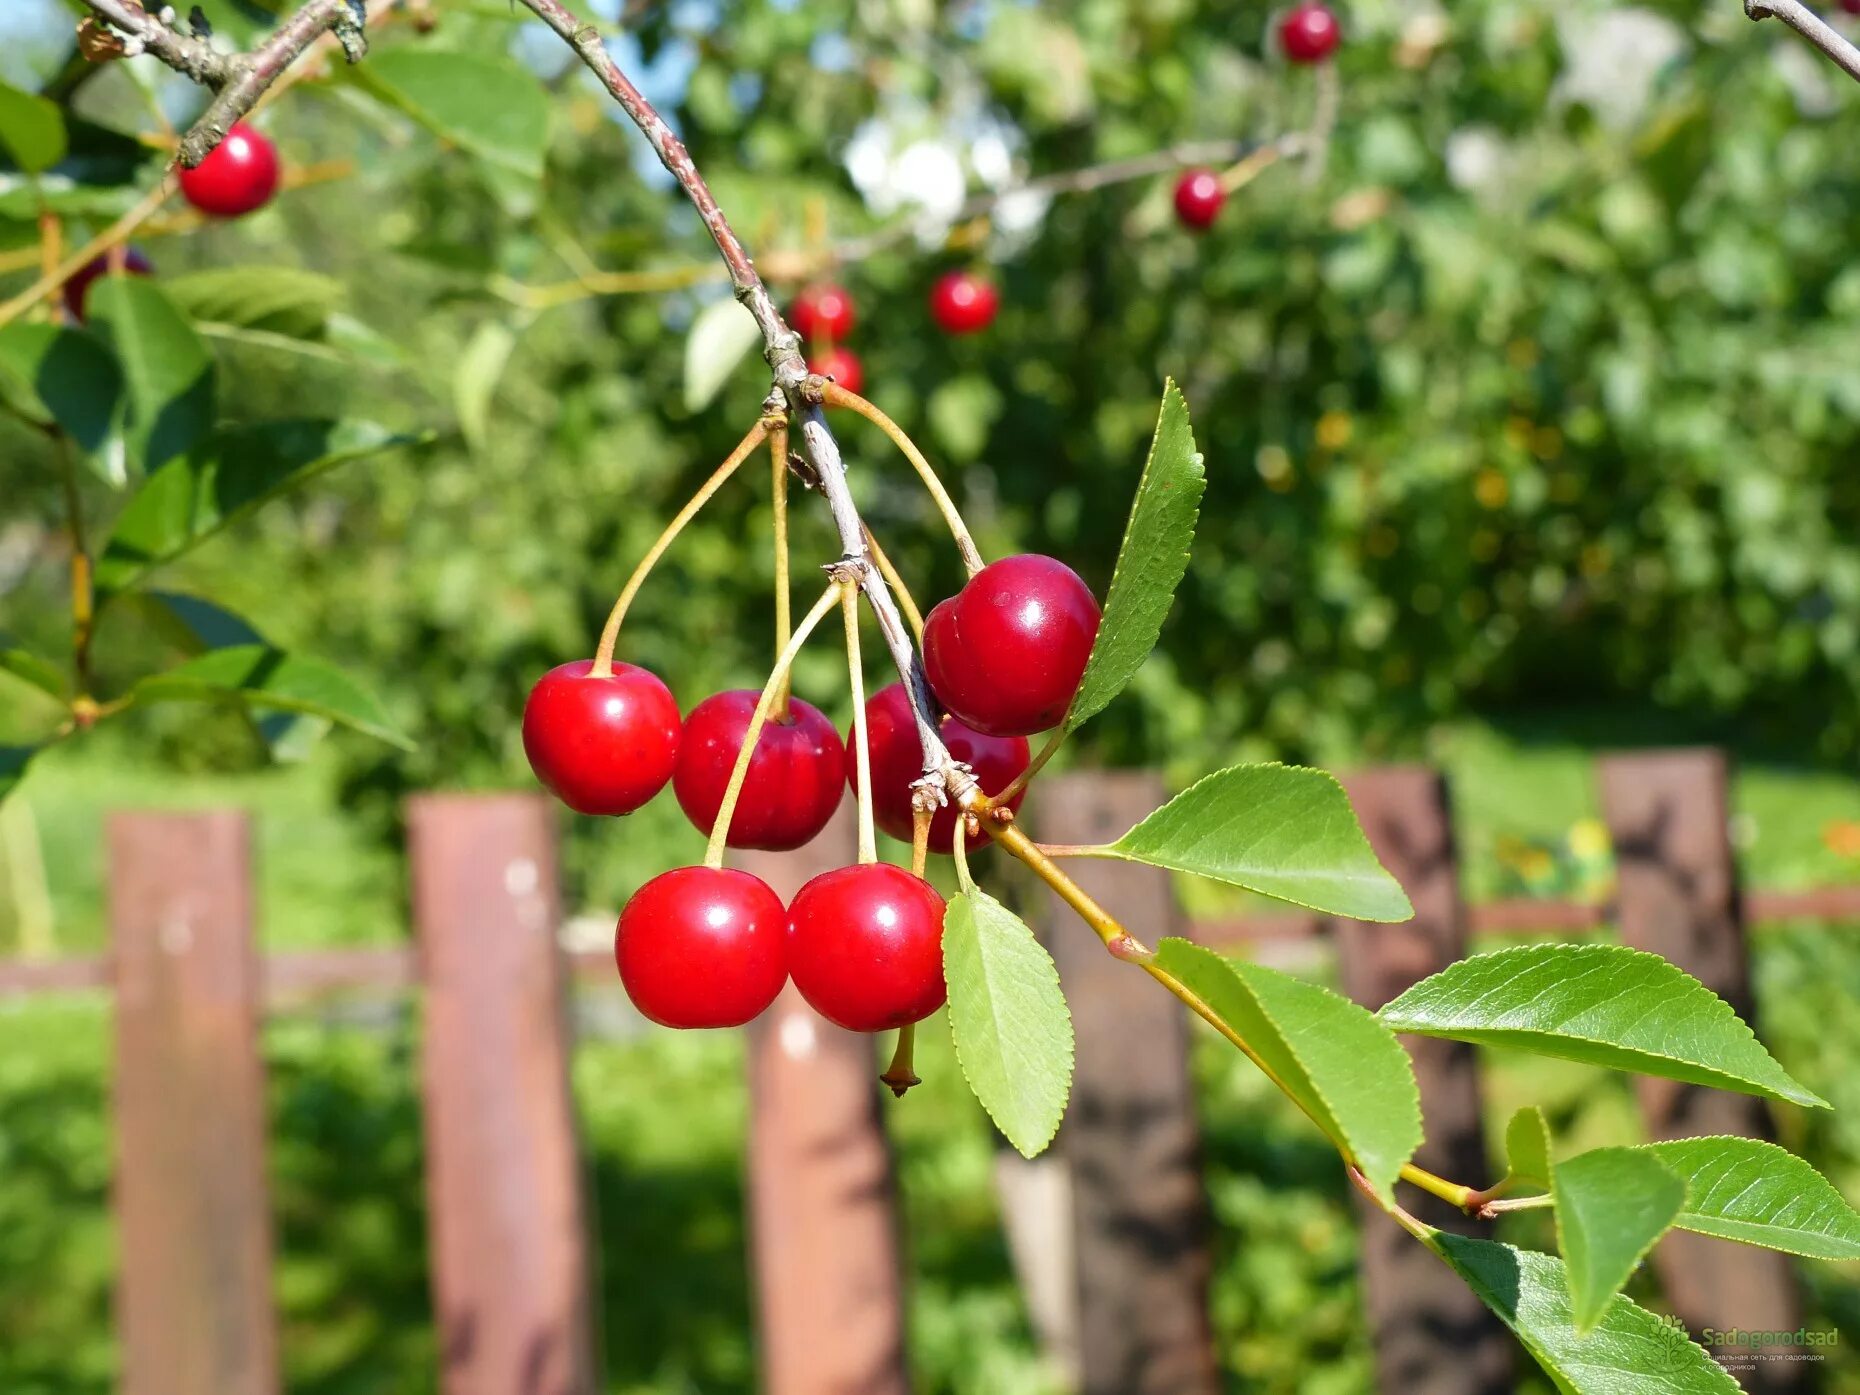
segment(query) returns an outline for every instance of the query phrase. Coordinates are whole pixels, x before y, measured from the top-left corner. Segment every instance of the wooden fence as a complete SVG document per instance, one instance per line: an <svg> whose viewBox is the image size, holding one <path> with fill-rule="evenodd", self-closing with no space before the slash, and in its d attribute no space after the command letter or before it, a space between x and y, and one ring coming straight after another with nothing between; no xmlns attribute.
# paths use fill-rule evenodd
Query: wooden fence
<svg viewBox="0 0 1860 1395"><path fill-rule="evenodd" d="M612 976L609 955L561 953L553 811L540 797L428 795L409 804L413 947L258 956L248 824L241 814L118 814L108 824L111 954L94 959L0 963L0 994L100 988L115 998L116 1209L123 1244L118 1306L124 1390L131 1395L264 1395L280 1388L258 1024L264 1009L345 988L419 990L425 1009L421 1065L434 1304L446 1395L581 1395L597 1386L587 1289L591 1264L567 1071L572 1045L561 1008L569 972ZM1220 1384L1206 1301L1212 1259L1188 1062L1189 1022L1174 1001L1107 956L1052 897L1039 918L1073 1005L1079 1043L1074 1098L1053 1155L1029 1166L1004 1157L1002 1184L1023 1200L1011 1228L1036 1327L1086 1395L1215 1395ZM1720 752L1690 749L1601 759L1600 795L1619 863L1615 906L1508 901L1467 912L1443 779L1422 767L1373 769L1347 781L1368 836L1415 901L1416 919L1400 927L1288 917L1186 925L1165 874L1123 863L1073 863L1081 883L1150 939L1181 932L1226 949L1319 934L1336 936L1343 990L1372 1007L1464 954L1469 932L1583 931L1616 923L1625 942L1665 954L1749 1014L1746 923L1781 918L1860 919L1860 886L1786 895L1741 894L1728 835L1727 768ZM789 990L748 1032L750 1226L762 1389L773 1395L907 1392L903 1278L893 1178L870 1041L827 1025ZM1512 1388L1512 1344L1467 1291L1419 1248L1377 1218L1364 1226L1363 1278L1381 1390L1409 1395L1492 1395ZM1691 1327L1795 1328L1800 1304L1783 1256L1672 1234L1653 1255L1669 1301ZM1468 1047L1412 1040L1430 1136L1421 1163L1455 1179L1488 1179L1476 1059ZM1072 844L1112 838L1163 797L1155 776L1091 774L1048 778L1032 813L1043 837ZM1639 1096L1651 1135L1768 1131L1765 1107L1746 1097L1646 1080ZM787 897L811 874L852 858L850 809L806 850L741 859ZM1767 1362L1765 1391L1793 1390L1805 1367ZM1420 1197L1415 1206L1439 1225L1467 1222Z"/></svg>

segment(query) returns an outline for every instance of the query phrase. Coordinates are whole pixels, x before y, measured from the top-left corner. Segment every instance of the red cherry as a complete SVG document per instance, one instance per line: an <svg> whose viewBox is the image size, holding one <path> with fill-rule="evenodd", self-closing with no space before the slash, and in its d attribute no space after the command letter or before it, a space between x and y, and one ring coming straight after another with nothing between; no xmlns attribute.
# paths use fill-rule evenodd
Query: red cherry
<svg viewBox="0 0 1860 1395"><path fill-rule="evenodd" d="M1341 26L1334 13L1318 0L1304 0L1284 15L1279 24L1279 40L1286 58L1293 63L1312 64L1324 61L1335 51L1341 41Z"/></svg>
<svg viewBox="0 0 1860 1395"><path fill-rule="evenodd" d="M571 808L585 814L625 815L649 801L671 778L679 740L680 723L677 705L665 684L649 670L616 661L609 677L591 677L592 661L576 661L554 668L535 684L526 702L522 722L523 745L537 778Z"/></svg>
<svg viewBox="0 0 1860 1395"><path fill-rule="evenodd" d="M788 967L801 996L826 1019L851 1031L876 1032L918 1021L942 1005L946 997L941 951L944 901L928 883L893 865L879 863L841 868L813 878L796 895L789 909Z"/></svg>
<svg viewBox="0 0 1860 1395"><path fill-rule="evenodd" d="M830 377L849 392L861 393L864 383L862 363L858 357L847 349L837 347L808 358L806 364L808 371L824 377Z"/></svg>
<svg viewBox="0 0 1860 1395"><path fill-rule="evenodd" d="M178 175L182 195L195 209L214 217L235 218L258 209L271 199L279 181L279 161L275 147L268 138L243 122L233 125L221 143L196 167L179 169Z"/></svg>
<svg viewBox="0 0 1860 1395"><path fill-rule="evenodd" d="M85 306L90 287L98 279L111 272L109 257L105 255L94 259L76 272L64 283L63 292L66 305L73 318L81 322L85 317ZM127 248L122 259L121 274L145 276L152 275L155 267L139 249Z"/></svg>
<svg viewBox="0 0 1860 1395"><path fill-rule="evenodd" d="M1840 0L1840 6L1842 10L1851 15L1860 15L1860 0Z"/></svg>
<svg viewBox="0 0 1860 1395"><path fill-rule="evenodd" d="M619 915L614 952L622 983L636 1008L653 1022L676 1028L734 1027L746 1023L770 1005L787 979L786 916L778 895L762 880L741 870L700 867L677 868L655 877L638 890Z"/></svg>
<svg viewBox="0 0 1860 1395"><path fill-rule="evenodd" d="M1226 193L1213 170L1195 169L1185 172L1174 189L1174 205L1181 223L1193 229L1200 230L1209 227L1216 219L1226 199Z"/></svg>
<svg viewBox="0 0 1860 1395"><path fill-rule="evenodd" d="M992 736L1025 735L1053 727L1061 720L1081 680L1102 616L1097 602L1078 574L1053 558L1031 554L1005 557L981 569L958 595L936 605L925 620L924 661L928 680L940 703L969 726Z"/></svg>
<svg viewBox="0 0 1860 1395"><path fill-rule="evenodd" d="M952 271L939 278L932 287L929 302L933 317L946 334L965 335L985 330L993 321L999 309L999 291L992 282L964 271Z"/></svg>
<svg viewBox="0 0 1860 1395"><path fill-rule="evenodd" d="M851 332L856 318L852 298L844 288L832 283L823 283L805 288L796 298L788 317L793 328L807 341L825 340L841 341Z"/></svg>
<svg viewBox="0 0 1860 1395"><path fill-rule="evenodd" d="M771 717L760 733L730 827L728 847L790 851L815 837L831 818L842 798L841 774L844 751L836 728L815 706L793 698L787 723ZM708 836L722 806L722 800L760 694L749 690L731 690L706 698L688 714L673 776L674 792L687 817Z"/></svg>
<svg viewBox="0 0 1860 1395"><path fill-rule="evenodd" d="M902 683L889 684L866 701L866 716L873 787L873 814L875 823L890 836L909 843L913 829L912 784L922 776L921 748L910 703ZM953 757L972 766L985 794L998 794L1026 769L1030 761L1030 748L1024 736L998 737L979 733L952 716L945 715L938 728ZM928 847L933 853L952 853L958 810L947 803L931 819ZM857 793L857 754L852 733L846 739L846 776L849 786ZM1017 811L1026 796L1024 788L1007 805ZM978 840L970 839L967 846L973 852Z"/></svg>

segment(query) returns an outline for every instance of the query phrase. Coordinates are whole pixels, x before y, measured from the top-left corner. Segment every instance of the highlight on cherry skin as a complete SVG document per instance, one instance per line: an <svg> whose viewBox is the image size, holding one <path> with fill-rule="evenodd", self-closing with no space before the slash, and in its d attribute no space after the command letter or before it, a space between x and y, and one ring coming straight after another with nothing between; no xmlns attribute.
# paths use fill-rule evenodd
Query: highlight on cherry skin
<svg viewBox="0 0 1860 1395"><path fill-rule="evenodd" d="M835 725L813 705L792 698L786 721L770 716L759 734L725 842L731 848L785 851L803 846L822 831L843 798L842 771L846 753ZM700 833L711 833L760 694L750 690L730 690L710 696L687 715L673 773L673 789L682 809Z"/></svg>
<svg viewBox="0 0 1860 1395"><path fill-rule="evenodd" d="M1279 23L1279 38L1281 47L1288 60L1294 63L1308 65L1323 62L1338 48L1341 38L1341 26L1335 14L1325 5L1315 0L1304 0L1286 14Z"/></svg>
<svg viewBox="0 0 1860 1395"><path fill-rule="evenodd" d="M1176 186L1172 197L1179 222L1194 230L1204 230L1214 223L1226 199L1226 194L1217 175L1209 169L1194 169L1183 173Z"/></svg>
<svg viewBox="0 0 1860 1395"><path fill-rule="evenodd" d="M861 393L864 386L863 364L857 355L845 348L836 347L807 357L806 366L809 372L832 379L849 392Z"/></svg>
<svg viewBox="0 0 1860 1395"><path fill-rule="evenodd" d="M523 748L538 779L574 811L591 815L624 815L642 806L657 794L672 777L680 741L680 717L675 699L662 681L647 669L616 661L607 677L592 676L592 660L579 660L550 669L533 687L524 706L522 729Z"/></svg>
<svg viewBox="0 0 1860 1395"><path fill-rule="evenodd" d="M181 192L186 201L199 211L213 217L234 218L253 212L268 202L276 191L281 171L276 148L266 136L244 123L235 123L224 138L197 167L179 169L178 178Z"/></svg>
<svg viewBox="0 0 1860 1395"><path fill-rule="evenodd" d="M97 257L73 274L64 284L63 295L67 308L73 319L83 323L89 290L93 283L105 275L116 274L143 276L154 275L154 266L147 256L136 247L125 248L120 269L112 270L108 255Z"/></svg>
<svg viewBox="0 0 1860 1395"><path fill-rule="evenodd" d="M876 692L866 703L873 818L877 827L893 838L910 843L914 826L913 785L923 774L921 746L909 699L902 684L895 682ZM971 767L984 793L992 797L1012 783L1030 764L1030 748L1025 736L998 737L979 732L952 716L944 715L938 729L953 758ZM959 811L947 802L932 816L927 847L934 853L951 854ZM845 763L847 785L858 795L857 753L849 736ZM1017 812L1027 793L1023 787L1004 807ZM985 839L971 848L972 852L988 845Z"/></svg>
<svg viewBox="0 0 1860 1395"><path fill-rule="evenodd" d="M790 326L808 342L822 341L837 342L845 339L856 322L855 304L846 289L833 283L820 283L804 288L796 297L788 315Z"/></svg>
<svg viewBox="0 0 1860 1395"><path fill-rule="evenodd" d="M788 911L788 969L797 990L815 1011L840 1027L857 1032L879 1032L918 1021L943 1005L947 995L940 947L945 904L933 886L903 869L884 862L844 867L812 878L795 896Z"/></svg>
<svg viewBox="0 0 1860 1395"><path fill-rule="evenodd" d="M958 594L937 604L926 617L923 650L925 674L940 704L972 729L991 736L1023 736L1056 726L1064 716L1082 678L1101 619L1099 604L1077 573L1054 558L1023 553L998 560L979 571Z"/></svg>
<svg viewBox="0 0 1860 1395"><path fill-rule="evenodd" d="M653 1022L672 1028L723 1028L743 1025L767 1009L787 980L786 913L777 894L759 878L739 870L698 866L678 868L655 877L636 892L620 914L616 931L615 958L624 988L637 1009Z"/></svg>
<svg viewBox="0 0 1860 1395"><path fill-rule="evenodd" d="M999 308L1000 298L998 289L991 281L966 271L953 271L943 275L932 286L929 301L932 316L945 333L958 336L980 332L993 323Z"/></svg>

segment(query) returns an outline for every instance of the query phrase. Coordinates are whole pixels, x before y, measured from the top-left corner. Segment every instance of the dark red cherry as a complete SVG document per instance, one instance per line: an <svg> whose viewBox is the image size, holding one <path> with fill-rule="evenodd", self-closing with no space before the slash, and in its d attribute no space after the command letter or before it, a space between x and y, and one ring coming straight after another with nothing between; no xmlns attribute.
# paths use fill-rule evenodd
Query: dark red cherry
<svg viewBox="0 0 1860 1395"><path fill-rule="evenodd" d="M873 814L876 825L892 837L909 842L913 831L912 784L922 776L922 751L909 701L902 683L892 683L873 695L865 704L873 788ZM971 765L984 793L997 795L1025 770L1030 760L1030 748L1024 736L999 737L977 732L951 715L940 720L939 732L954 758ZM928 846L933 853L952 853L958 810L947 802L931 819ZM846 776L849 786L858 793L857 762L853 734L846 739ZM1017 811L1026 796L1023 788L1007 805ZM988 840L968 839L969 851Z"/></svg>
<svg viewBox="0 0 1860 1395"><path fill-rule="evenodd" d="M645 884L623 908L616 931L615 956L622 982L635 1007L653 1022L676 1028L738 1027L754 1018L772 1003L787 979L786 913L777 894L762 880L744 871L696 866L669 870Z"/></svg>
<svg viewBox="0 0 1860 1395"><path fill-rule="evenodd" d="M1217 175L1209 169L1197 169L1184 172L1174 189L1174 204L1179 220L1185 225L1196 230L1206 229L1215 221L1226 199L1226 194Z"/></svg>
<svg viewBox="0 0 1860 1395"><path fill-rule="evenodd" d="M677 705L666 685L649 670L617 661L607 677L591 676L592 661L577 661L554 668L535 684L526 702L522 722L523 747L539 780L572 808L584 814L618 815L632 812L652 798L671 778L679 744L680 723Z"/></svg>
<svg viewBox="0 0 1860 1395"><path fill-rule="evenodd" d="M899 867L880 863L841 868L815 877L800 889L789 908L789 971L800 994L821 1016L850 1031L876 1032L918 1021L942 1005L946 997L941 950L944 902L932 886Z"/></svg>
<svg viewBox="0 0 1860 1395"><path fill-rule="evenodd" d="M1297 64L1316 64L1328 58L1338 48L1341 38L1341 27L1335 14L1325 5L1314 0L1303 0L1283 16L1279 24L1280 44L1287 59Z"/></svg>
<svg viewBox="0 0 1860 1395"><path fill-rule="evenodd" d="M854 305L848 292L838 284L822 283L805 288L797 297L789 313L790 325L807 341L843 341L856 323Z"/></svg>
<svg viewBox="0 0 1860 1395"><path fill-rule="evenodd" d="M72 317L81 322L85 319L85 307L91 284L105 275L112 274L109 256L105 255L94 259L76 272L64 283L63 292L66 305ZM133 247L125 249L120 274L144 276L153 275L153 263L139 250Z"/></svg>
<svg viewBox="0 0 1860 1395"><path fill-rule="evenodd" d="M844 750L836 728L815 706L793 698L786 722L771 717L762 728L732 820L726 845L736 848L787 850L800 847L816 836L831 818L843 796L842 778ZM760 694L749 690L731 690L706 698L687 715L673 778L675 794L686 815L700 831L708 836L721 808L723 797Z"/></svg>
<svg viewBox="0 0 1860 1395"><path fill-rule="evenodd" d="M946 334L967 335L986 329L994 320L999 308L999 293L993 282L965 271L952 271L939 278L932 287L929 302L933 317Z"/></svg>
<svg viewBox="0 0 1860 1395"><path fill-rule="evenodd" d="M201 212L219 218L236 218L258 209L270 200L279 182L279 161L275 147L267 137L245 123L237 123L198 166L177 171L181 192L188 203Z"/></svg>
<svg viewBox="0 0 1860 1395"><path fill-rule="evenodd" d="M1081 578L1066 565L1050 557L1030 554L1006 557L981 569L958 595L939 603L925 620L924 661L928 681L942 705L970 727L992 736L1024 735L1054 727L1062 719L1081 680L1101 619L1100 607Z"/></svg>
<svg viewBox="0 0 1860 1395"><path fill-rule="evenodd" d="M862 361L848 349L836 347L822 353L809 357L806 363L809 372L832 378L848 391L856 394L861 393L864 385Z"/></svg>

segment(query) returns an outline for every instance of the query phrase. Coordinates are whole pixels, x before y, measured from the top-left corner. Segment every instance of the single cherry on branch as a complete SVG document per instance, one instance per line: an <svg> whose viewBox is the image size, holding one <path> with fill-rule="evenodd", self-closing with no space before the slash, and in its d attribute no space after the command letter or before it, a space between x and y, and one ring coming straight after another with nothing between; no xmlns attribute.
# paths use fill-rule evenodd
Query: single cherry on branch
<svg viewBox="0 0 1860 1395"><path fill-rule="evenodd" d="M865 704L873 788L872 803L874 821L886 834L905 842L911 841L914 821L913 786L923 775L921 746L909 698L901 683L892 683L874 694ZM998 737L978 732L956 718L945 715L938 729L953 758L971 766L984 793L993 796L1011 784L1030 764L1030 748L1024 736ZM928 850L941 854L952 853L958 809L946 802L931 819ZM857 769L849 738L845 777L852 790L858 792ZM1023 788L1005 806L1016 811L1026 796Z"/></svg>
<svg viewBox="0 0 1860 1395"><path fill-rule="evenodd" d="M850 393L861 393L864 386L863 365L857 355L845 348L836 347L809 357L805 363L809 372L832 379Z"/></svg>
<svg viewBox="0 0 1860 1395"><path fill-rule="evenodd" d="M821 341L839 342L845 339L854 326L856 319L854 303L849 293L842 287L833 283L820 283L804 288L796 297L788 316L790 325L808 342Z"/></svg>
<svg viewBox="0 0 1860 1395"><path fill-rule="evenodd" d="M836 727L817 707L791 698L787 720L770 717L759 734L726 838L727 847L787 851L810 842L830 820L843 797L842 774L845 752ZM697 828L708 836L717 818L760 694L750 690L731 690L713 695L693 708L686 720L673 775L674 791L682 809Z"/></svg>
<svg viewBox="0 0 1860 1395"><path fill-rule="evenodd" d="M933 317L944 332L953 335L973 334L986 329L995 319L1000 303L999 291L993 282L966 271L951 271L938 278L930 291L929 304Z"/></svg>
<svg viewBox="0 0 1860 1395"><path fill-rule="evenodd" d="M200 212L219 218L235 218L259 209L270 200L279 184L280 167L276 148L266 136L244 123L237 123L197 167L178 170L180 189L187 202Z"/></svg>
<svg viewBox="0 0 1860 1395"><path fill-rule="evenodd" d="M940 602L926 617L923 650L925 674L940 703L969 727L992 736L1023 736L1055 726L1062 719L1083 676L1102 616L1099 605L1082 579L1065 564L1043 555L1025 554L1000 559L979 571L956 596Z"/></svg>
<svg viewBox="0 0 1860 1395"><path fill-rule="evenodd" d="M939 1008L947 998L940 947L945 904L933 886L901 868L882 862L840 868L813 878L796 894L788 912L788 966L797 990L818 1013L840 1027L859 1032L877 1032L913 1023Z"/></svg>
<svg viewBox="0 0 1860 1395"><path fill-rule="evenodd" d="M787 979L786 913L777 894L762 880L741 870L701 867L678 868L653 878L630 899L619 917L614 952L622 983L636 1008L654 1022L674 1028L738 1027L761 1013L773 1001Z"/></svg>
<svg viewBox="0 0 1860 1395"><path fill-rule="evenodd" d="M1198 231L1208 228L1216 219L1226 199L1226 194L1216 173L1205 168L1189 170L1181 176L1173 191L1174 206L1179 219L1185 226Z"/></svg>
<svg viewBox="0 0 1860 1395"><path fill-rule="evenodd" d="M1341 38L1341 26L1335 14L1325 5L1315 0L1302 0L1279 21L1278 32L1281 49L1289 61L1303 65L1317 64L1329 58L1339 45Z"/></svg>
<svg viewBox="0 0 1860 1395"><path fill-rule="evenodd" d="M64 284L63 293L66 305L72 317L81 323L85 318L85 308L90 288L101 277L113 274L148 276L153 275L154 267L149 258L138 249L131 247L123 251L120 269L112 269L110 255L99 256L86 264L72 275Z"/></svg>
<svg viewBox="0 0 1860 1395"><path fill-rule="evenodd" d="M672 776L680 739L680 720L676 701L664 683L650 671L631 664L614 663L610 675L594 677L590 659L557 666L535 683L525 703L521 733L527 757L538 779L574 811L592 815L624 815L640 807L658 793Z"/></svg>

